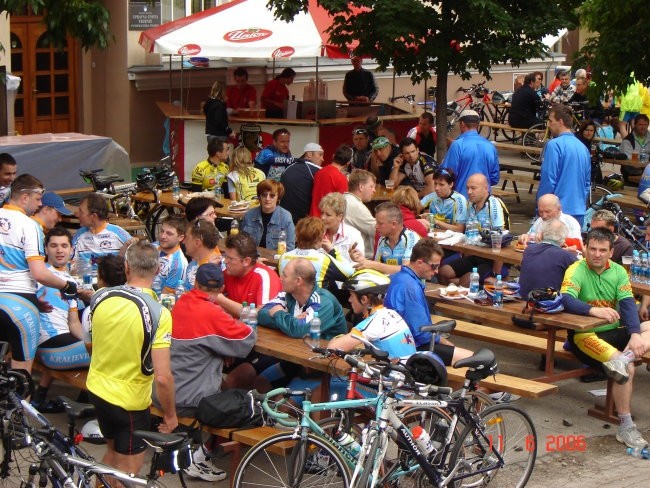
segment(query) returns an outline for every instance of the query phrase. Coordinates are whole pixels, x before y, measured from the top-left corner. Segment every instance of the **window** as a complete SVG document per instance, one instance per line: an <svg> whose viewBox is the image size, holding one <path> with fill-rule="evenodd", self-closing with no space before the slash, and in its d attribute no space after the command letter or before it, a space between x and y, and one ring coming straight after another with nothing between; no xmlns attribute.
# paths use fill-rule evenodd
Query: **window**
<svg viewBox="0 0 650 488"><path fill-rule="evenodd" d="M162 23L167 22L185 17L193 14L228 2L228 0L162 0L161 8L162 12Z"/></svg>

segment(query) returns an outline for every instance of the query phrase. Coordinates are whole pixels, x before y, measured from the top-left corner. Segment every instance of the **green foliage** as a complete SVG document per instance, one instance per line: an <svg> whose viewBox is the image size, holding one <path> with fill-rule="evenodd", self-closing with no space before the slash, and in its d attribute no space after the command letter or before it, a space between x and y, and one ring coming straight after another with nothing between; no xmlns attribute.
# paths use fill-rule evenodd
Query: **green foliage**
<svg viewBox="0 0 650 488"><path fill-rule="evenodd" d="M320 4L334 16L334 23L329 31L331 43L345 48L354 41L360 43L354 53L375 58L381 71L392 65L397 75L408 74L414 83L436 76L439 138L446 135L446 118L444 107L447 97L447 73L459 74L463 79L471 78L470 70L476 70L485 78L490 79L490 70L495 63L509 63L516 67L532 58L541 57L546 49L541 40L545 35L552 34L563 28L573 28L577 21L576 9L582 0L533 1L529 0L447 0L434 2L425 0L355 0L350 3L343 0L319 0ZM308 0L269 0L267 6L276 10L276 17L289 21L300 11L307 11ZM454 49L457 42L461 50Z"/></svg>
<svg viewBox="0 0 650 488"><path fill-rule="evenodd" d="M52 44L57 47L64 44L66 35L70 35L79 40L84 49L96 48L105 49L114 38L109 30L110 20L110 15L108 11L99 0L0 0L0 11L4 11L14 15L24 15L28 12L33 13L43 13L43 20L48 30Z"/></svg>
<svg viewBox="0 0 650 488"><path fill-rule="evenodd" d="M636 79L647 85L650 78L650 61L648 54L650 39L650 13L646 1L636 0L626 0L620 3L603 0L586 0L579 11L581 24L595 34L587 40L574 63L576 67L590 66L595 90L589 90L594 93L601 93L607 88L611 88L623 93L630 82L630 76L633 72Z"/></svg>

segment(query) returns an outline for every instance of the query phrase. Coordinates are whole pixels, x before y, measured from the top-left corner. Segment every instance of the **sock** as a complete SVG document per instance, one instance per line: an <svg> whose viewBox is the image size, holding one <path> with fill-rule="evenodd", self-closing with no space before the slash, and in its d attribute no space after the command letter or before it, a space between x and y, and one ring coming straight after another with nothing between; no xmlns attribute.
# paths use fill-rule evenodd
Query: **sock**
<svg viewBox="0 0 650 488"><path fill-rule="evenodd" d="M33 394L31 402L36 405L39 405L45 402L49 388L50 387L45 387L39 386Z"/></svg>
<svg viewBox="0 0 650 488"><path fill-rule="evenodd" d="M621 356L618 356L627 364L634 361L635 360L635 356L633 352L630 350L626 350L628 351L623 352Z"/></svg>
<svg viewBox="0 0 650 488"><path fill-rule="evenodd" d="M202 445L194 451L192 456L193 460L194 463L198 463L206 461L207 457L206 456L206 451L205 447Z"/></svg>
<svg viewBox="0 0 650 488"><path fill-rule="evenodd" d="M634 426L634 424L630 413L626 414L619 414L620 424L619 428L621 429L630 428Z"/></svg>

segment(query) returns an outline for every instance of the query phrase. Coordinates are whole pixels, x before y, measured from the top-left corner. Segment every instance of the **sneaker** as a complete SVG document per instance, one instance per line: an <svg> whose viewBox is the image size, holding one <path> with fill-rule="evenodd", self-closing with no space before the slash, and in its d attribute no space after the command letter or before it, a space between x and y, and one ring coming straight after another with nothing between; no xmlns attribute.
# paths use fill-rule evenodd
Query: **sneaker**
<svg viewBox="0 0 650 488"><path fill-rule="evenodd" d="M628 363L625 362L621 359L616 358L602 363L604 369L607 376L613 379L616 383L620 384L624 384L628 381L629 377L629 373L627 370Z"/></svg>
<svg viewBox="0 0 650 488"><path fill-rule="evenodd" d="M498 404L509 403L513 402L521 398L519 395L514 394L507 392L496 392L489 395L494 402Z"/></svg>
<svg viewBox="0 0 650 488"><path fill-rule="evenodd" d="M616 440L626 445L631 448L642 448L648 445L648 443L637 429L635 423L631 427L627 428L619 428L619 429L616 435Z"/></svg>
<svg viewBox="0 0 650 488"><path fill-rule="evenodd" d="M226 472L209 465L207 462L193 462L188 468L184 470L185 474L191 477L200 479L205 481L212 482L224 480L227 476Z"/></svg>

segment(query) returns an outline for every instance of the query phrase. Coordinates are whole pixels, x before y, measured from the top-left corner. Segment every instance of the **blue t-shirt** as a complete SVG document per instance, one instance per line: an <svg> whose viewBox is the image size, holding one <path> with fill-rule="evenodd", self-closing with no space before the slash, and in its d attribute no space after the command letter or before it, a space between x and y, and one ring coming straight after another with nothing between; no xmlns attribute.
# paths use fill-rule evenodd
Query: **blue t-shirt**
<svg viewBox="0 0 650 488"><path fill-rule="evenodd" d="M402 318L395 310L388 309L382 306L373 310L371 314L354 327L351 331L352 335L358 335L369 341L377 348L388 353L390 358L407 358L416 352L415 342L407 323Z"/></svg>
<svg viewBox="0 0 650 488"><path fill-rule="evenodd" d="M502 205L498 198L492 195L490 195L482 208L477 210L474 204L469 203L468 220L477 220L479 224L480 230L503 230L507 228Z"/></svg>
<svg viewBox="0 0 650 488"><path fill-rule="evenodd" d="M468 203L465 197L454 190L449 197L442 199L434 192L422 198L421 205L426 208L428 205L430 213L434 215L435 219L451 224L465 224L467 221Z"/></svg>
<svg viewBox="0 0 650 488"><path fill-rule="evenodd" d="M394 265L402 265L404 260L410 261L413 246L420 239L419 235L409 229L404 228L401 233L398 241L394 248L391 248L387 237L381 237L378 242L374 259L385 264Z"/></svg>

